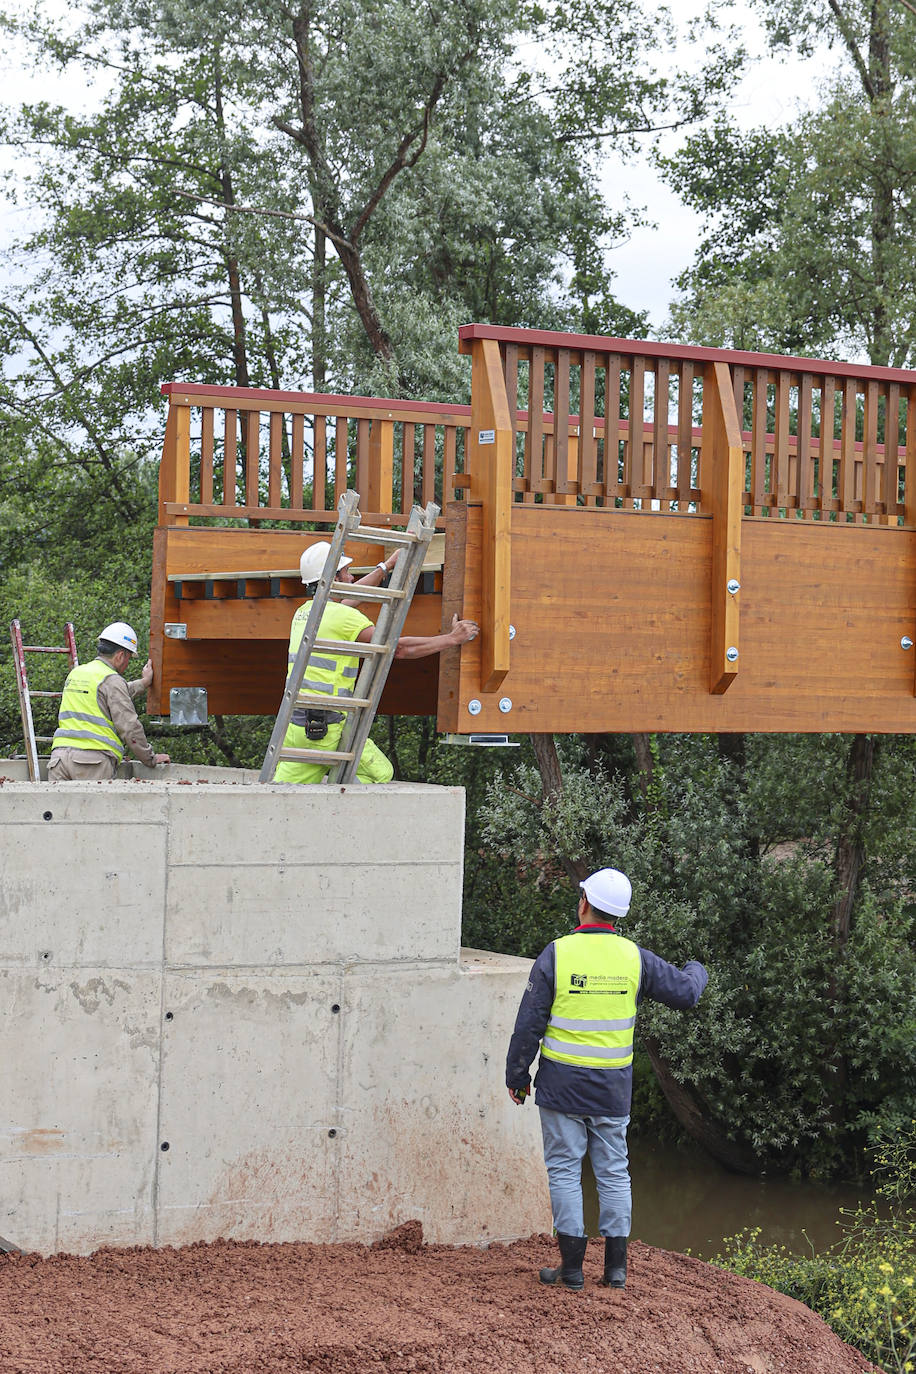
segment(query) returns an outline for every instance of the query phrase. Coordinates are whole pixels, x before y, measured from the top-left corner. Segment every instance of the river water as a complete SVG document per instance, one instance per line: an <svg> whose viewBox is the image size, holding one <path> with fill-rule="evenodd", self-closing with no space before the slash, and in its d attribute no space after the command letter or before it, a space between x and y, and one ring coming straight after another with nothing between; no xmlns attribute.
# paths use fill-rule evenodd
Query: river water
<svg viewBox="0 0 916 1374"><path fill-rule="evenodd" d="M702 1153L660 1145L631 1134L629 1145L633 1195L633 1237L655 1246L709 1258L723 1249L723 1239L751 1226L761 1228L761 1242L785 1245L792 1253L809 1254L825 1250L844 1235L838 1224L840 1208L852 1209L870 1199L867 1186L844 1183L831 1184L776 1178L752 1178L731 1174ZM589 1235L597 1235L597 1199L587 1165L583 1177L586 1200L586 1224Z"/></svg>

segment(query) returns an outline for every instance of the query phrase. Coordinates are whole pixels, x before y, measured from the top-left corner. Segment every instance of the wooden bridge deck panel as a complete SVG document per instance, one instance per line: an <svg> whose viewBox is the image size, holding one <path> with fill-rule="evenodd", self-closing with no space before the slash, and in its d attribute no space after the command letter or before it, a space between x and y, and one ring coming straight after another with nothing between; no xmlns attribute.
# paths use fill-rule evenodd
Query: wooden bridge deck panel
<svg viewBox="0 0 916 1374"><path fill-rule="evenodd" d="M916 539L912 531L856 526L807 526L772 520L744 520L740 601L741 645L738 676L723 696L709 694L711 523L703 517L517 508L512 511L511 666L497 694L480 694L476 645L464 649L456 676L444 677L439 706L439 729L565 732L618 731L915 731L914 652L901 649L901 636L915 637ZM467 507L464 603L466 615L479 612L481 531L477 508ZM467 708L472 698L481 701L481 713L472 716ZM511 711L502 714L497 703L504 697L512 701Z"/></svg>

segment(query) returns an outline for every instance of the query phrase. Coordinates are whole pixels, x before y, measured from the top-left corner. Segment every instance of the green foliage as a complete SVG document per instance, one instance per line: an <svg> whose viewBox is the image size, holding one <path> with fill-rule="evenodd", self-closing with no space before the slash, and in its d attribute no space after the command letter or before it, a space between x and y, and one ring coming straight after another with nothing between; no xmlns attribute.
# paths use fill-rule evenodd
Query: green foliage
<svg viewBox="0 0 916 1374"><path fill-rule="evenodd" d="M916 1192L916 1121L909 1117L895 1130L884 1130L875 1146L872 1169L877 1195L874 1202L842 1217L843 1240L827 1251L809 1258L790 1255L784 1247L761 1246L757 1229L727 1240L725 1253L712 1262L766 1284L807 1304L824 1318L843 1340L855 1346L889 1374L908 1374L916 1368L916 1211L909 1205Z"/></svg>
<svg viewBox="0 0 916 1374"><path fill-rule="evenodd" d="M911 14L889 1L787 5L781 0L756 0L776 49L794 46L805 52L814 33L834 41L839 57L824 83L822 103L782 129L757 128L745 133L726 118L688 138L677 154L659 163L686 203L706 218L707 232L693 263L677 281L682 296L671 312L676 334L700 343L818 355L838 351L865 352L873 364L903 367L912 363L916 342L910 299L916 266L916 208L913 173L916 162L916 104L913 93L914 55Z"/></svg>
<svg viewBox="0 0 916 1374"><path fill-rule="evenodd" d="M836 737L762 737L748 742L743 768L722 755L714 737L658 737L646 799L631 772L587 762L581 741L564 741L564 793L558 800L544 803L535 769L521 763L507 779L491 784L480 814L483 845L514 877L515 889L494 885L490 900L495 929L517 931L517 912L524 912L524 946L493 945L533 955L573 916L577 892L561 860L580 861L585 871L609 864L625 869L635 892L623 932L676 964L697 957L710 968L710 982L696 1012L688 1016L646 1002L637 1027L641 1036L655 1039L675 1079L687 1083L723 1136L748 1148L763 1166L821 1175L854 1172L864 1140L900 1112L916 1091L916 961L912 905L901 885L888 882L882 841L896 854L895 818L906 808L895 748L880 755L868 864L849 940L839 948L832 935L832 907L836 895L832 859L843 784L843 741ZM799 779L799 806L793 806L793 779Z"/></svg>

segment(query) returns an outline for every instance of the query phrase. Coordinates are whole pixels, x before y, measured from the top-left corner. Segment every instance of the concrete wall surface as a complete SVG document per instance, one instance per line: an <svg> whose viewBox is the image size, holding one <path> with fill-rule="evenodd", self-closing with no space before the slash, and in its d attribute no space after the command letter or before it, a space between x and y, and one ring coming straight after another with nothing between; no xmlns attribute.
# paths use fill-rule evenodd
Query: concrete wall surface
<svg viewBox="0 0 916 1374"><path fill-rule="evenodd" d="M461 788L257 785L226 770L161 770L146 781L51 785L8 780L15 769L0 762L0 1018L0 1234L27 1250L89 1252L100 1245L175 1244L226 1237L266 1240L372 1240L406 1219L419 1218L430 1242L478 1243L550 1228L536 1112L511 1106L502 1083L505 1048L530 964L523 960L460 949L464 795Z"/></svg>

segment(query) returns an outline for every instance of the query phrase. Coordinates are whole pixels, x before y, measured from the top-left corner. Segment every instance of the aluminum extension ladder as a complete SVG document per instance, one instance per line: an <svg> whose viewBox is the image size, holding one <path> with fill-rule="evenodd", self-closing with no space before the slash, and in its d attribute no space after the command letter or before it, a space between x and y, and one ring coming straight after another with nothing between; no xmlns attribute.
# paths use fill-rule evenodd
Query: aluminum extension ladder
<svg viewBox="0 0 916 1374"><path fill-rule="evenodd" d="M368 737L436 523L440 507L430 502L424 510L415 505L404 532L360 526L359 493L349 490L340 497L338 522L306 623L302 640L290 672L259 778L260 783L274 782L277 765L282 759L333 765L324 781L338 783L355 781L362 749ZM333 581L347 541L400 546L405 550L393 568L388 587L358 587ZM295 707L327 708L332 702L333 708L348 714L337 750L283 748L283 742ZM383 603L370 643L323 640L318 638L320 621L330 599ZM311 655L314 651L359 657L363 659L352 697L329 696L301 689Z"/></svg>
<svg viewBox="0 0 916 1374"><path fill-rule="evenodd" d="M54 736L36 736L31 706L31 698L61 698L62 691L30 690L25 660L26 653L57 654L68 654L71 669L79 664L73 624L69 622L65 624L64 631L66 642L64 646L37 646L24 644L19 619L11 621L10 629L26 755L30 780L34 782L40 781L40 775L37 742L50 743Z"/></svg>

